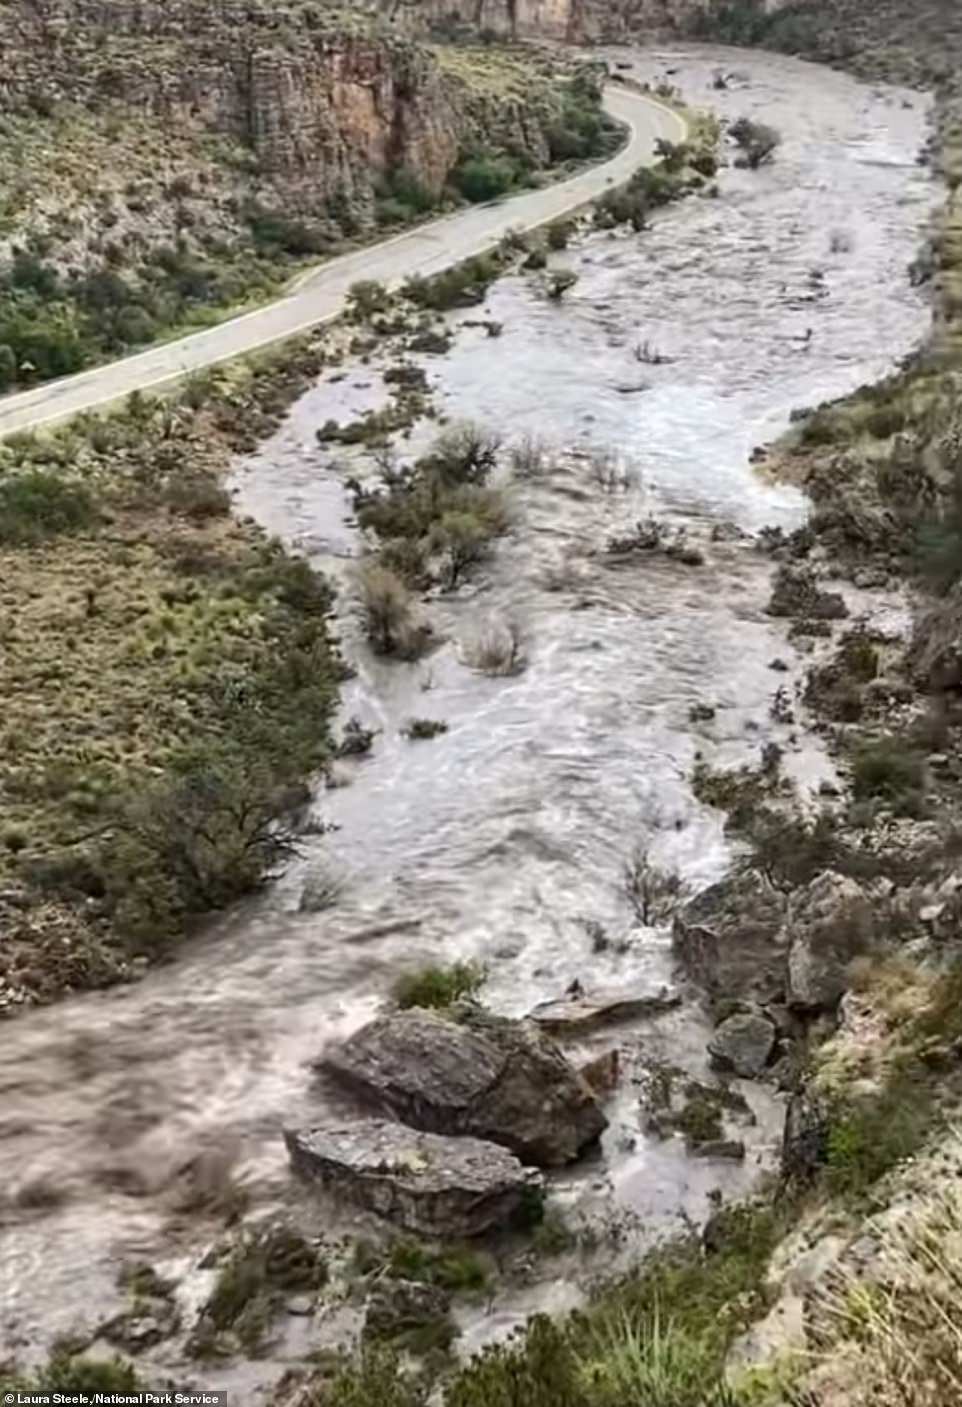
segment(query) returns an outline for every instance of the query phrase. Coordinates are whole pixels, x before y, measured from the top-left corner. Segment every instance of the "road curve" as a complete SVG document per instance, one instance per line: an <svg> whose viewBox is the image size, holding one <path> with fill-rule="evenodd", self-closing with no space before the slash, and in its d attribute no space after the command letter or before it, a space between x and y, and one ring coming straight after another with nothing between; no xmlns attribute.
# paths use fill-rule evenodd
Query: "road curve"
<svg viewBox="0 0 962 1407"><path fill-rule="evenodd" d="M652 161L657 138L683 139L687 131L682 117L654 100L617 85L607 85L604 96L605 109L629 129L628 141L615 157L564 181L490 205L471 207L327 263L305 277L286 296L266 306L185 337L0 400L0 438L15 431L37 428L119 399L133 391L155 388L188 374L260 348L336 317L341 312L348 289L357 279L377 279L392 288L413 274L431 275L497 244L510 228L533 228L570 212L603 193L608 186L624 181L640 165Z"/></svg>

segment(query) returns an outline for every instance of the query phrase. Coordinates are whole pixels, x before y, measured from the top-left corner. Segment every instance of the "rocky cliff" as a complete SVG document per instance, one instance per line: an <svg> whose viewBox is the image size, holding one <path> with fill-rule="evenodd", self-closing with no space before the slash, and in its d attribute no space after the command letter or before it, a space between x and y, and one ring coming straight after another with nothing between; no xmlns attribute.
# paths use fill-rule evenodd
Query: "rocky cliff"
<svg viewBox="0 0 962 1407"><path fill-rule="evenodd" d="M313 209L329 198L363 199L374 176L404 165L437 192L464 144L492 139L513 146L539 165L548 154L543 127L550 104L546 82L504 88L497 105L443 68L433 53L389 29L312 6L245 5L223 0L201 5L185 0L162 5L121 0L23 0L4 7L0 19L0 110L47 113L58 104L73 102L92 112L121 109L162 121L165 133L193 130L241 144L254 155L258 176L275 184L288 207Z"/></svg>

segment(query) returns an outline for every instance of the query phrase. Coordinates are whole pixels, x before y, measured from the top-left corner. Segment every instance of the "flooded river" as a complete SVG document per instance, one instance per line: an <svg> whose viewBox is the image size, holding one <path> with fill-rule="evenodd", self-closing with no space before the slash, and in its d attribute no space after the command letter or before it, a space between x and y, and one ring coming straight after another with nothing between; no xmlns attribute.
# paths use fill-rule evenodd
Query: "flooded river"
<svg viewBox="0 0 962 1407"><path fill-rule="evenodd" d="M343 713L379 730L371 757L337 764L342 786L318 792L315 813L336 830L313 838L277 885L136 986L74 999L3 1027L0 1072L4 1188L0 1342L29 1359L58 1333L98 1323L121 1298L114 1282L123 1261L152 1260L186 1273L208 1244L213 1229L177 1202L184 1166L199 1154L224 1156L256 1208L305 1195L290 1187L279 1129L323 1117L324 1103L306 1067L322 1046L373 1013L400 971L424 962L476 957L489 967L486 1001L516 1015L572 983L623 987L671 978L669 932L640 925L625 888L625 869L641 851L695 889L720 876L730 859L719 816L696 803L689 782L697 750L722 765L755 759L765 742L778 741L794 774L811 785L830 770L813 741L769 716L772 693L801 667L780 623L765 616L770 565L747 537L767 523L795 527L807 511L798 492L765 484L749 465L750 450L785 428L791 411L881 376L924 335L929 312L906 276L939 191L916 159L927 132L928 101L782 58L698 49L608 55L643 79L669 76L690 102L774 123L785 139L774 164L755 173L724 169L717 198L701 194L665 212L645 234L592 234L554 259L580 276L562 305L547 302L536 277L506 277L471 316L503 323L501 337L461 326L448 356L421 358L444 416L481 422L513 445L532 434L549 445L549 473L510 484L514 529L463 590L428 603L442 645L415 665L375 659L362 643L347 587L360 544L342 482L353 458L316 445L317 426L385 403L384 362L348 364L301 399L275 437L236 470L237 505L343 582L340 631L357 676L345 687ZM757 1087L746 1090L758 1116L741 1166L687 1159L679 1141L647 1137L630 1074L613 1101L601 1156L557 1182L561 1201L631 1224L630 1247L706 1208L712 1188L746 1189L770 1155L779 1113L776 1097ZM639 1067L655 1056L699 1069L706 1032L692 1003L661 1019L606 1032L574 1049L587 1055L619 1044ZM685 529L705 559L698 567L656 556L615 567L603 558L606 541L651 514ZM473 1345L529 1308L569 1302L572 1289L541 1284L465 1321L466 1344ZM516 630L527 667L494 679L471 667L472 645L484 631ZM320 871L333 882L334 902L318 913L299 909L305 880ZM399 731L413 715L444 720L447 733L412 744ZM221 1366L191 1374L215 1385L253 1381ZM713 720L690 723L694 704L715 708ZM433 432L420 426L405 454Z"/></svg>

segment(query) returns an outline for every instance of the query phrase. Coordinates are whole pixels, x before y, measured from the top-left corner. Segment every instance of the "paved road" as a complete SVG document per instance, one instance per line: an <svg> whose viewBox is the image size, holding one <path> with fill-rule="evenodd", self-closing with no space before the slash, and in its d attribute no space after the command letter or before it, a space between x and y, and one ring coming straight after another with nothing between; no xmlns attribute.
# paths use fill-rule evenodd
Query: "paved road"
<svg viewBox="0 0 962 1407"><path fill-rule="evenodd" d="M495 245L510 228L532 228L572 211L628 177L641 164L652 160L658 137L680 140L686 133L681 117L654 101L614 84L605 90L605 108L631 129L627 145L611 160L562 182L491 205L466 209L323 265L277 302L218 325L103 366L0 400L0 436L62 420L80 411L117 400L136 389L155 388L190 373L266 345L338 316L350 285L361 278L378 279L391 288L413 274L431 275Z"/></svg>

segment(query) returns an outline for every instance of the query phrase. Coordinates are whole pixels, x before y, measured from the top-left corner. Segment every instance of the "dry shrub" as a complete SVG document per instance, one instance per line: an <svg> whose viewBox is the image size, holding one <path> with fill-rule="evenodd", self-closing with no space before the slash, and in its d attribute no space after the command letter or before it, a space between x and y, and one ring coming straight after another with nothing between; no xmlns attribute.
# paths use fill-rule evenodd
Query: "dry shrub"
<svg viewBox="0 0 962 1407"><path fill-rule="evenodd" d="M493 620L487 621L477 636L468 646L465 652L466 660L472 668L492 677L502 677L520 673L525 664L521 631L516 622Z"/></svg>

